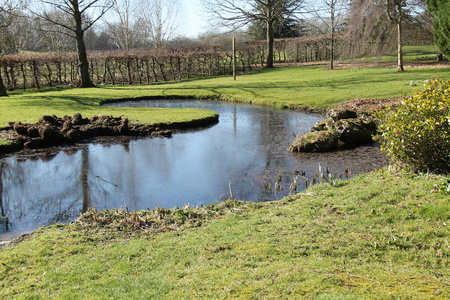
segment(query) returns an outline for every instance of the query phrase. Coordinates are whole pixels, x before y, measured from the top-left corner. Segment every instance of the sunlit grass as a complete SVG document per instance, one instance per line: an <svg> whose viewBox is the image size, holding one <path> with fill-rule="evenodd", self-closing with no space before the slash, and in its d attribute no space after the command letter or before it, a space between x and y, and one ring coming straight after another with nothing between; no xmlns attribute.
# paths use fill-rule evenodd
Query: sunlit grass
<svg viewBox="0 0 450 300"><path fill-rule="evenodd" d="M436 45L417 45L415 46L405 46L402 48L403 54L403 59L404 63L429 63L437 61L437 53L440 51ZM395 63L397 63L398 58L397 49L395 49L392 53L388 55L384 55L380 57L366 57L358 59L355 61L368 62Z"/></svg>
<svg viewBox="0 0 450 300"><path fill-rule="evenodd" d="M12 141L11 143L11 140L3 138L0 138L0 146L4 146L11 145Z"/></svg>
<svg viewBox="0 0 450 300"><path fill-rule="evenodd" d="M337 187L324 184L310 188L303 193L277 202L263 203L250 203L224 208L230 212L199 227L176 232L132 236L121 231L103 232L95 228L78 228L73 225L56 226L38 231L33 237L9 249L0 250L0 294L4 299L15 298L138 299L202 299L206 298L269 299L289 298L324 299L449 299L450 254L449 241L450 204L448 196L435 191L433 186L446 178L429 175L411 177L380 171L352 179Z"/></svg>

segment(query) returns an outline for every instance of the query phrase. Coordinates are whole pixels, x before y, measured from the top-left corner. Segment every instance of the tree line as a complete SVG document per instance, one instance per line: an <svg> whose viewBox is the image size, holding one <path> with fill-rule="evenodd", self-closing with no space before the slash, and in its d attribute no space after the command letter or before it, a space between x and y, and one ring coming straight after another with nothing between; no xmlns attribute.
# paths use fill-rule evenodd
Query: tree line
<svg viewBox="0 0 450 300"><path fill-rule="evenodd" d="M202 47L196 46L179 50L167 48L176 31L180 10L176 0L147 0L137 1L125 0L42 0L33 2L21 0L0 0L0 44L1 58L0 95L7 95L6 88L38 86L42 84L67 83L88 87L98 83L148 82L227 73L230 63L230 53L217 46ZM448 1L428 0L428 7L423 0L322 0L318 1L292 0L205 0L205 7L210 13L213 20L231 29L248 28L247 34L255 38L264 38L265 42L248 40L241 43L238 57L242 72L258 65L272 67L275 61L307 61L325 59L330 60L330 68L333 68L333 59L340 57L353 57L385 53L397 45L399 56L399 71L403 70L402 49L403 44L430 41L434 25L434 35L444 54L448 39ZM16 54L27 49L42 50L48 53L20 58ZM100 20L104 19L108 11L116 17L105 20L100 32L94 25ZM122 51L86 52L94 47L104 49L120 49ZM67 53L69 49L76 50L76 55ZM196 62L200 66L191 67L190 62ZM198 44L199 40L186 42Z"/></svg>
<svg viewBox="0 0 450 300"><path fill-rule="evenodd" d="M219 46L211 45L191 47L120 50L98 51L88 51L89 81L96 84L119 84L152 83L162 81L176 80L229 74L232 70L230 53L220 51ZM34 88L40 88L44 86L54 87L61 85L77 85L79 81L79 60L76 52L60 52L58 53L39 53L23 55L7 55L0 57L1 72L6 88L10 90Z"/></svg>

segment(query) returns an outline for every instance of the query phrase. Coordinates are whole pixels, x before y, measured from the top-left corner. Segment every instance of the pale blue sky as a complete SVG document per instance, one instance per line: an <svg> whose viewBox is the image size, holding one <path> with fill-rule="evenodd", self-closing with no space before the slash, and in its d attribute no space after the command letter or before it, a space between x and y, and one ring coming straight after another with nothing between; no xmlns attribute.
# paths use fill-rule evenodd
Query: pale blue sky
<svg viewBox="0 0 450 300"><path fill-rule="evenodd" d="M183 21L184 25L180 26L179 34L189 37L196 37L200 34L210 30L213 28L208 28L208 25L205 19L206 19L203 12L204 10L201 3L201 0L181 0L183 5Z"/></svg>
<svg viewBox="0 0 450 300"><path fill-rule="evenodd" d="M209 27L206 21L206 18L204 13L204 9L202 4L202 0L179 0L181 8L180 20L180 25L177 31L176 36L185 36L190 38L194 38L198 37L198 35L214 29ZM108 20L112 20L114 14L110 13L97 24L101 24L103 20L104 21ZM133 0L136 5L141 0Z"/></svg>

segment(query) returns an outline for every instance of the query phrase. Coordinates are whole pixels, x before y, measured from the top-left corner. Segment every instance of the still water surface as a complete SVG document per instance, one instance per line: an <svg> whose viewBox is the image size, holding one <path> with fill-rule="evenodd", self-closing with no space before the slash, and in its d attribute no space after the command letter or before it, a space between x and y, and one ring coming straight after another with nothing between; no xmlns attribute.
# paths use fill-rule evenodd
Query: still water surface
<svg viewBox="0 0 450 300"><path fill-rule="evenodd" d="M305 188L305 180L301 175L303 170L309 178L315 175L320 164L324 171L327 167L331 173L341 174L347 166L353 175L370 171L385 165L387 161L375 144L351 150L322 154L294 154L286 151L296 134L307 132L312 125L323 119L321 115L256 106L221 102L186 100L152 101L127 102L111 105L139 107L196 107L214 110L220 114L219 124L206 128L177 133L171 138L141 138L97 139L93 143L34 152L24 152L1 159L0 186L0 213L8 218L8 224L0 221L0 241L8 240L43 225L74 220L81 212L93 206L99 210L126 207L130 210L152 209L157 206L172 208L177 206L207 204L227 199L231 193L234 198L255 201L277 200L291 193L295 179L299 191ZM275 190L276 183L281 178L282 190Z"/></svg>

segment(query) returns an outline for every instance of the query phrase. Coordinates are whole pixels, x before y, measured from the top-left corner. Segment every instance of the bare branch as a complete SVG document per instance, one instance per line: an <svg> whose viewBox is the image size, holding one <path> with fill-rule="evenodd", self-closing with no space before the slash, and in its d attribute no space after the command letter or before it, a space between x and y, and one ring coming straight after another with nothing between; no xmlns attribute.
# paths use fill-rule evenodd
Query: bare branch
<svg viewBox="0 0 450 300"><path fill-rule="evenodd" d="M209 19L219 21L222 26L229 27L236 29L245 26L253 21L262 21L266 24L267 36L267 44L268 48L267 55L267 62L266 67L270 68L273 67L273 45L274 41L273 34L273 26L274 22L284 17L289 17L299 12L300 9L304 3L304 0L204 0L204 4L211 17Z"/></svg>

